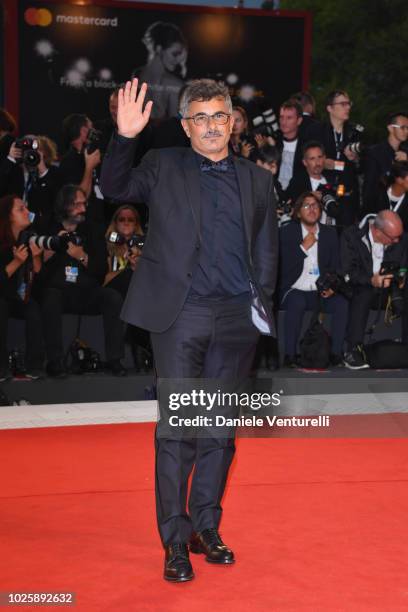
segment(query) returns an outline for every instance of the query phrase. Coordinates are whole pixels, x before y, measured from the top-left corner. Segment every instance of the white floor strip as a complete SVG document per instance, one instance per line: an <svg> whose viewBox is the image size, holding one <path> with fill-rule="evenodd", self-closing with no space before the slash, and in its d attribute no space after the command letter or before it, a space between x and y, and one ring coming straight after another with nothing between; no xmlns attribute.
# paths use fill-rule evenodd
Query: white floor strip
<svg viewBox="0 0 408 612"><path fill-rule="evenodd" d="M157 401L137 401L133 402L123 401L121 402L110 402L44 405L6 406L0 406L0 429L16 429L101 424L155 422L157 418ZM377 414L395 412L408 412L407 393L394 393L372 394L356 394L301 396L286 397L281 407L276 409L276 413L280 416L362 414Z"/></svg>

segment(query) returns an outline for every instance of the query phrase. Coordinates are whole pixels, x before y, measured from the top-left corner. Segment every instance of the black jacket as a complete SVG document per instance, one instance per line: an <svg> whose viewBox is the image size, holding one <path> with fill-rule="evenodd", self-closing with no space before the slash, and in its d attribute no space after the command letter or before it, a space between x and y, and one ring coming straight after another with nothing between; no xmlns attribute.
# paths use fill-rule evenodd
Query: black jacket
<svg viewBox="0 0 408 612"><path fill-rule="evenodd" d="M35 213L35 219L33 225L35 230L41 233L45 232L52 219L54 207L55 199L58 192L60 182L59 175L59 169L54 166L51 166L45 176L36 178L27 196L27 204L30 211ZM14 194L21 198L24 196L24 173L21 165L13 162L6 158L0 164L0 196L8 194Z"/></svg>
<svg viewBox="0 0 408 612"><path fill-rule="evenodd" d="M94 288L102 285L107 271L107 252L103 226L90 220L87 220L77 226L76 233L81 237L84 250L88 255L88 263L87 267L83 266L79 261L71 257L64 251L55 253L43 266L38 278L43 288L50 287L79 292L90 291ZM74 266L78 268L78 278L76 283L70 283L66 281L65 272L65 266ZM50 228L50 234L55 235L64 227L60 224L56 224Z"/></svg>
<svg viewBox="0 0 408 612"><path fill-rule="evenodd" d="M300 222L294 220L281 228L279 232L280 236L280 258L279 281L279 293L281 301L287 292L302 274L305 259L306 255L300 246L303 240L302 230ZM323 275L327 272L335 272L339 270L339 247L337 233L336 229L319 223L319 233L317 245L319 273Z"/></svg>
<svg viewBox="0 0 408 612"><path fill-rule="evenodd" d="M122 313L123 318L128 322L151 331L162 332L170 327L181 311L191 286L193 273L198 262L201 238L200 227L200 172L194 151L190 148L170 148L150 151L137 168L131 168L136 139L129 139L115 135L105 156L101 176L101 185L105 196L125 202L144 201L149 207L149 230L143 251L132 280ZM269 316L271 331L275 333L272 310L272 297L275 287L277 272L278 248L277 221L272 175L267 171L246 160L233 158L240 190L246 249L245 257L248 269L248 277L253 280L264 307Z"/></svg>
<svg viewBox="0 0 408 612"><path fill-rule="evenodd" d="M17 292L18 286L22 278L22 272L24 265L19 268L13 275L9 277L5 269L8 264L12 261L14 256L11 248L9 249L0 251L0 297L10 300L18 298Z"/></svg>
<svg viewBox="0 0 408 612"><path fill-rule="evenodd" d="M367 222L361 230L357 225L344 230L341 236L340 251L341 249L341 263L342 273L349 276L350 281L352 285L363 286L371 286L371 279L373 275L373 264L371 252L371 244L369 238L369 223ZM401 267L406 267L407 251L407 246L406 235L403 235L400 241L385 248L383 261L393 262L397 263Z"/></svg>
<svg viewBox="0 0 408 612"><path fill-rule="evenodd" d="M304 167L304 171L293 176L287 188L284 193L287 199L294 201L303 193L308 191L312 191L312 187L310 177ZM325 170L323 175L326 179L327 183L330 183L329 179Z"/></svg>
<svg viewBox="0 0 408 612"><path fill-rule="evenodd" d="M363 200L364 209L368 212L373 208L374 204L378 198L379 189L384 187L386 178L390 173L392 165L395 160L395 151L391 146L387 140L368 148L365 154L364 165ZM408 147L405 142L398 149L408 153Z"/></svg>
<svg viewBox="0 0 408 612"><path fill-rule="evenodd" d="M390 201L387 192L387 188L380 186L377 191L375 198L371 200L371 206L365 210L365 214L372 213L377 213L382 210L386 210L391 209L390 205ZM404 232L408 232L408 193L406 193L402 201L400 206L396 212L400 216L403 223L404 228Z"/></svg>
<svg viewBox="0 0 408 612"><path fill-rule="evenodd" d="M298 135L298 139L294 157L293 166L293 176L302 175L306 172L302 161L303 157L303 148L304 142L299 129ZM279 131L276 141L276 147L282 155L284 144L284 139ZM277 178L279 176L280 168L280 163L277 174Z"/></svg>

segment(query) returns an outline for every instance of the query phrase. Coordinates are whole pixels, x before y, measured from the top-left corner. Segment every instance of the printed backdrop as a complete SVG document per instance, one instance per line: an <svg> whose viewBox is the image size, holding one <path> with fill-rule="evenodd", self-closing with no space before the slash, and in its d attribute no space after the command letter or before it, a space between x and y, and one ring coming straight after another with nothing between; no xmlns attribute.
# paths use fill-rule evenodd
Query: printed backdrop
<svg viewBox="0 0 408 612"><path fill-rule="evenodd" d="M233 93L238 93L249 106L253 105L253 114L279 104L290 94L302 88L303 62L310 60L303 57L305 20L301 17L280 17L256 14L243 15L233 11L212 12L203 8L199 12L191 6L166 8L153 5L141 8L136 6L87 6L20 0L19 5L19 39L20 103L21 132L45 133L58 140L63 117L74 112L86 113L94 120L108 116L107 100L111 89L126 80L133 74L151 74L159 95L166 91L177 92L181 83L192 78L203 77L221 78L229 84ZM157 75L157 56L168 51L166 76ZM163 43L163 31L173 33L173 44ZM161 113L172 114L171 106L163 103ZM174 43L174 33L184 41L178 45Z"/></svg>

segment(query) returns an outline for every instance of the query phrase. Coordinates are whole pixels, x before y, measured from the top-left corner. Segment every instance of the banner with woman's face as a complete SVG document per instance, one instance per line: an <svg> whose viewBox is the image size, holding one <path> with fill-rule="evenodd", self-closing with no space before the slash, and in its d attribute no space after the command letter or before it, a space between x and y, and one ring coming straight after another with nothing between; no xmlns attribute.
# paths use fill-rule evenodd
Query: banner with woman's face
<svg viewBox="0 0 408 612"><path fill-rule="evenodd" d="M32 0L20 0L18 14L20 123L22 132L33 130L58 138L63 117L73 112L85 113L94 120L109 116L108 103L110 91L134 75L147 82L154 105L153 118L161 119L177 115L179 90L188 79L208 77L222 80L228 83L235 98L243 103L251 116L271 106L276 107L291 94L305 87L309 60L306 42L309 38L307 13L277 14L270 11L245 11L182 6L145 5L141 8L134 3L104 6L69 4Z"/></svg>

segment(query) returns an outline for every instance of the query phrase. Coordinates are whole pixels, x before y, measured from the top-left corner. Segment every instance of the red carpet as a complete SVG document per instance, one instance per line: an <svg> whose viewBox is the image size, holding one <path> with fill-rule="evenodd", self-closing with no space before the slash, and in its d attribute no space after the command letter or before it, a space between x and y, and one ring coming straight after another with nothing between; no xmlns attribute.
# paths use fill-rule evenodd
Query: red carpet
<svg viewBox="0 0 408 612"><path fill-rule="evenodd" d="M75 591L78 603L71 609L86 612L120 612L197 610L323 612L407 611L408 589L406 576L408 497L408 446L405 439L241 439L225 501L222 535L235 551L238 561L233 567L213 567L201 557L192 556L197 579L187 584L166 584L162 579L162 553L155 527L153 485L153 424L141 424L0 431L1 488L0 509L0 591ZM19 606L18 610L37 610L32 606ZM69 608L52 606L45 609L59 611Z"/></svg>

